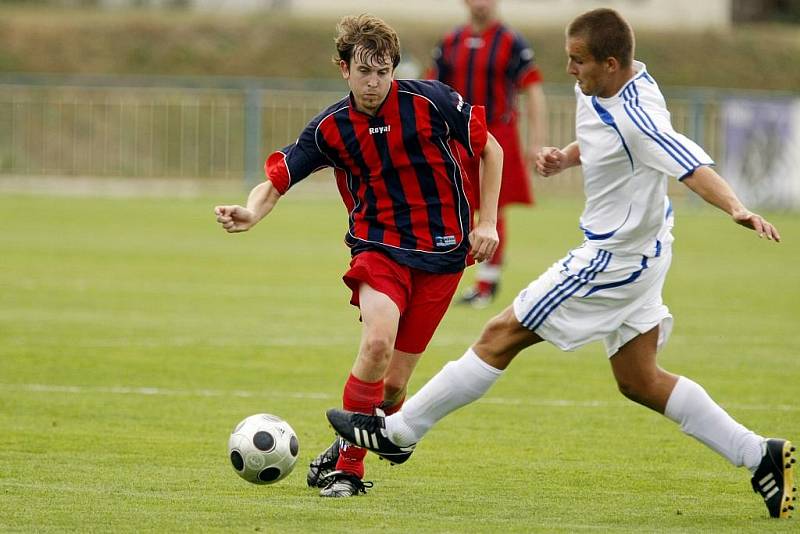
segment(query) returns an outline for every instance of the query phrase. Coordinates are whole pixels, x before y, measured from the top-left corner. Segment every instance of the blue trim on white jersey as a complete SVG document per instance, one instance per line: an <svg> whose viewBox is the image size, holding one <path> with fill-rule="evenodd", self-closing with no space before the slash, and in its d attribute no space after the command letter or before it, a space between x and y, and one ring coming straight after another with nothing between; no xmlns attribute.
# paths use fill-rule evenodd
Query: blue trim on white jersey
<svg viewBox="0 0 800 534"><path fill-rule="evenodd" d="M639 95L635 83L631 83L622 93L624 100L623 107L634 124L644 133L665 150L677 163L690 172L702 163L697 157L677 140L666 132L660 132L655 123L639 102Z"/></svg>
<svg viewBox="0 0 800 534"><path fill-rule="evenodd" d="M662 248L662 245L660 240L656 240L655 257L660 257Z"/></svg>
<svg viewBox="0 0 800 534"><path fill-rule="evenodd" d="M637 118L634 114L638 115L637 107L635 108L627 102L622 105L623 107L635 126L636 126L656 143L664 149L664 151L682 167L689 172L695 168L683 157L665 142L657 131L651 131L641 123L641 117Z"/></svg>
<svg viewBox="0 0 800 534"><path fill-rule="evenodd" d="M520 323L531 331L535 331L557 307L591 281L608 266L612 256L610 252L601 249L589 263L576 275L571 275L565 280L555 286L533 306Z"/></svg>
<svg viewBox="0 0 800 534"><path fill-rule="evenodd" d="M579 227L583 232L586 239L595 241L598 240L604 240L609 238L615 235L617 231L621 229L625 224L628 220L631 214L632 206L629 206L628 212L625 218L621 224L615 229L610 231L603 234L598 234L594 233L586 228L580 223Z"/></svg>
<svg viewBox="0 0 800 534"><path fill-rule="evenodd" d="M581 276L587 273L587 269L591 273L602 261L604 251L599 250L593 259L576 275L564 274L567 278L563 281L555 286L536 303L526 315L521 322L522 325L527 327L526 323L529 323L542 310L536 311L540 306L554 295L554 299L558 297L557 293L563 290L568 290L577 282L582 280Z"/></svg>
<svg viewBox="0 0 800 534"><path fill-rule="evenodd" d="M645 70L628 82L619 95L623 96L625 92L630 91L631 87L638 79L643 78L654 84L654 80L648 75L646 70Z"/></svg>
<svg viewBox="0 0 800 534"><path fill-rule="evenodd" d="M647 261L647 257L643 255L641 263L641 268L633 273L626 279L619 281L595 286L582 297L587 297L596 292L606 289L615 288L632 283L639 278L645 269L648 268ZM659 244L659 252L660 250L660 242Z"/></svg>
<svg viewBox="0 0 800 534"><path fill-rule="evenodd" d="M687 178L691 176L698 168L706 166L711 167L715 166L714 163L701 163L689 170L678 178L678 181L682 181Z"/></svg>
<svg viewBox="0 0 800 534"><path fill-rule="evenodd" d="M598 103L596 96L592 96L592 103L602 122L612 127L616 132L620 138L623 147L629 159L631 166L632 172L634 168L633 158L625 140L616 124L612 115Z"/></svg>

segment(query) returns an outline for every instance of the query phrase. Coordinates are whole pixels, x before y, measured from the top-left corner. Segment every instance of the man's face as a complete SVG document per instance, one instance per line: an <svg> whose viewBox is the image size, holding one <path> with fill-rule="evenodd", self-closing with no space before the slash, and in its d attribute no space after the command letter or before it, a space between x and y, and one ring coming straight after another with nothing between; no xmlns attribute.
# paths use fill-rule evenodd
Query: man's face
<svg viewBox="0 0 800 534"><path fill-rule="evenodd" d="M566 51L568 58L567 73L575 77L583 94L590 96L614 96L604 94L609 83L610 75L607 64L594 58L590 52L584 38L577 37L567 37L566 44Z"/></svg>
<svg viewBox="0 0 800 534"><path fill-rule="evenodd" d="M496 10L497 0L465 0L465 3L470 12L471 18L480 22L485 22L494 17Z"/></svg>
<svg viewBox="0 0 800 534"><path fill-rule="evenodd" d="M340 61L340 67L343 77L347 82L353 95L358 110L369 114L374 114L388 95L393 79L393 67L391 58L387 56L383 58L383 62L378 61L374 56L364 53L358 46L354 51L349 67L345 61Z"/></svg>

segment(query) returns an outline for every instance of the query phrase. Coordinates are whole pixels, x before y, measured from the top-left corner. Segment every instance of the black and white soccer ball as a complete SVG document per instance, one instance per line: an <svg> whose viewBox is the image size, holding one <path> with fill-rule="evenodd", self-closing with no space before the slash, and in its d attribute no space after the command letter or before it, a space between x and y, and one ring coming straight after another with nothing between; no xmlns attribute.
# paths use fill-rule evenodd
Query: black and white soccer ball
<svg viewBox="0 0 800 534"><path fill-rule="evenodd" d="M287 422L278 416L263 413L249 416L237 424L230 437L228 445L231 464L238 475L249 482L256 484L273 484L283 479L291 473L297 461L299 449L299 441L295 432Z"/></svg>

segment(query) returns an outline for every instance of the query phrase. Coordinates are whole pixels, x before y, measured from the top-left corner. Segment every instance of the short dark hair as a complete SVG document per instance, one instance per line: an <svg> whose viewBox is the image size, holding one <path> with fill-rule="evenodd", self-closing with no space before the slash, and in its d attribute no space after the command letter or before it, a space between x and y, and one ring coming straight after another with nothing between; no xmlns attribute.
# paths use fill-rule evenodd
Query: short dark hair
<svg viewBox="0 0 800 534"><path fill-rule="evenodd" d="M381 63L388 56L391 60L394 69L400 63L400 47L399 38L395 30L381 19L370 14L363 14L358 16L344 16L337 25L337 35L335 42L338 57L333 57L334 62L344 61L350 66L355 49L360 46L359 56L362 61L372 58Z"/></svg>
<svg viewBox="0 0 800 534"><path fill-rule="evenodd" d="M624 69L632 65L635 42L632 28L622 16L614 10L606 8L600 8L582 14L577 17L567 26L567 37L579 37L585 40L588 48L595 60L601 61L611 57L616 58Z"/></svg>

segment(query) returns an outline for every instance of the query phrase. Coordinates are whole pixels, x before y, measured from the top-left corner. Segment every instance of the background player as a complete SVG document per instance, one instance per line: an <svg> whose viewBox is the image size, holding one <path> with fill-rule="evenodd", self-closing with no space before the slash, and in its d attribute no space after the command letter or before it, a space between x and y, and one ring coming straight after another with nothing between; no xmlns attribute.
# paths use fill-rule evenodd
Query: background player
<svg viewBox="0 0 800 534"><path fill-rule="evenodd" d="M327 108L306 126L296 143L270 155L264 167L268 179L251 190L246 206L216 206L217 221L229 232L247 231L272 211L279 198L292 186L322 167L333 167L340 193L349 213L349 228L344 240L353 252L350 267L342 279L352 291L352 304L359 306L363 324L360 348L344 389L343 406L351 411L370 413L380 403L391 412L402 405L410 375L449 305L471 252L476 262L490 258L497 247L496 210L502 164L502 150L486 128L483 107L470 105L449 87L436 81L393 80L393 73L400 60L399 41L395 31L378 18L366 15L344 18L339 22L335 61L350 89L349 96ZM336 442L312 463L308 479L309 485L324 486L320 494L327 497L346 497L365 492L363 460L366 450ZM466 193L456 142L471 156L481 157L485 171L480 190L482 206L478 223L471 229L473 215Z"/></svg>
<svg viewBox="0 0 800 534"><path fill-rule="evenodd" d="M642 62L633 61L634 39L630 25L614 10L598 9L577 17L567 28L568 72L577 79L576 141L562 149L544 148L537 159L538 172L549 177L571 166L582 165L586 202L581 221L586 240L522 291L510 306L486 325L479 340L461 359L449 363L407 402L403 410L389 417L363 416L330 409L328 418L343 438L370 444L370 449L397 463L407 460L415 445L441 417L482 396L521 350L545 340L566 351L603 339L617 385L624 396L662 414L736 466L749 468L753 489L763 497L771 517L788 517L793 508L793 445L784 439L764 439L731 418L698 384L685 377L672 374L659 367L655 356L670 334L673 319L660 295L671 260L673 211L666 195L668 176L676 176L704 200L728 213L735 223L756 231L759 236L779 242L779 233L767 220L745 208L724 180L709 167L714 162L699 146L673 129L662 93Z"/></svg>
<svg viewBox="0 0 800 534"><path fill-rule="evenodd" d="M503 265L507 231L503 207L510 204L533 204L533 195L526 163L532 164L545 136L545 99L541 84L542 76L535 64L533 50L525 39L498 20L498 0L464 0L469 12L469 23L448 34L434 50L434 63L426 77L437 79L451 86L473 104L485 106L489 130L499 142L504 151L504 161L497 226L500 243L492 259L478 266L475 285L462 296L461 302L480 308L489 304L497 291ZM518 128L517 99L521 91L526 97L527 139L524 159ZM468 172L477 188L480 163L479 158L469 158Z"/></svg>

